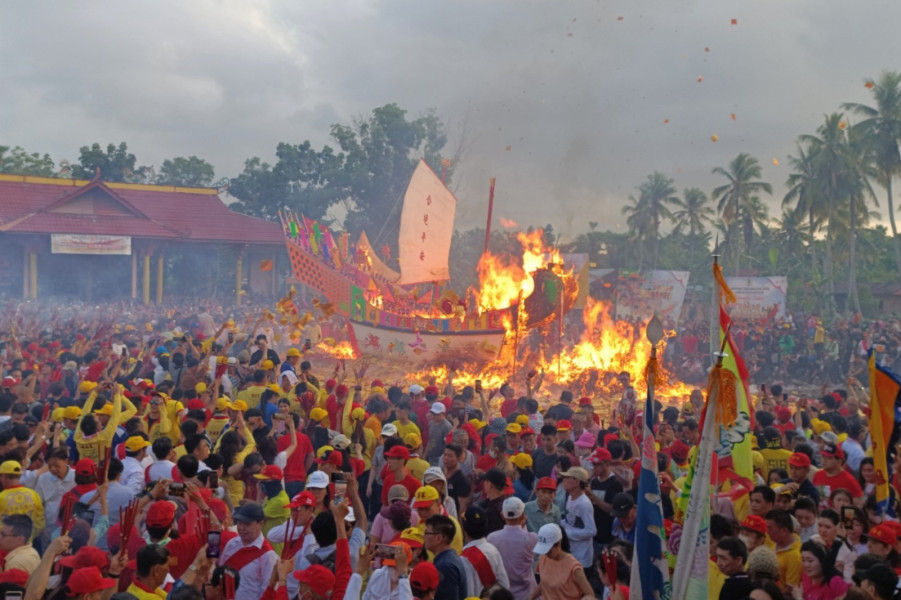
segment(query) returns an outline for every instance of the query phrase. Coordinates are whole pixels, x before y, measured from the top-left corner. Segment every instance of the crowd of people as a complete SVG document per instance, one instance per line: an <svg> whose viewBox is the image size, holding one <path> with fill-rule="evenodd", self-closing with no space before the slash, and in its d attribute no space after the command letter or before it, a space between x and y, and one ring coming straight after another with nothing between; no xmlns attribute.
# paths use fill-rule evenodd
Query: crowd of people
<svg viewBox="0 0 901 600"><path fill-rule="evenodd" d="M243 326L205 311L153 320L135 313L115 327L56 317L44 328L23 319L2 341L3 370L0 385L0 591L25 598L133 599L424 600L580 600L586 598L628 599L638 512L636 498L640 469L636 419L642 409L629 372L615 376L621 399L612 414L600 414L598 398L576 396L569 390L543 394L534 374L492 390L431 380L398 387L368 374L365 363L311 362L300 347L274 344L273 333L249 321ZM733 600L895 598L901 571L901 524L892 516L901 481L892 476L890 510L876 506L877 479L869 441L866 393L853 373L843 384L810 397L785 393L778 383L761 387L754 400L755 486L745 502L716 502L710 525L709 597ZM680 407L657 405L653 418L670 562L674 567L679 542L672 530L693 447L699 444L703 393L697 389ZM901 453L891 448L890 461L901 461Z"/></svg>

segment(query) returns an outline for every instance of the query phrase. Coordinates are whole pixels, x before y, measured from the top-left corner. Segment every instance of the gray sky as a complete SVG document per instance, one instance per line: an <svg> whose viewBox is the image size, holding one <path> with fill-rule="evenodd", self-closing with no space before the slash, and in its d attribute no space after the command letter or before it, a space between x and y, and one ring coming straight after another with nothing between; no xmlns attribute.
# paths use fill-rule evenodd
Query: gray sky
<svg viewBox="0 0 901 600"><path fill-rule="evenodd" d="M483 0L155 1L151 2L1 3L0 44L4 107L0 114L0 143L75 161L80 145L126 141L141 163L158 165L167 157L197 155L215 164L217 177L238 175L247 157L258 156L273 163L276 143L311 140L316 147L328 142L328 127L393 101L415 116L433 106L451 129L451 150L463 140L468 151L457 170L458 227L483 225L489 177L498 177L495 214L528 226L550 222L566 236L588 230L587 221L599 221L602 229L624 230L619 206L650 171L659 170L676 180L677 188L697 186L708 192L719 182L709 171L746 151L764 165L764 179L776 185L773 204L778 206L797 134L810 133L843 101L870 102L863 80L885 69L899 69L901 3L875 0L855 4L837 0L629 0L579 1Z"/></svg>

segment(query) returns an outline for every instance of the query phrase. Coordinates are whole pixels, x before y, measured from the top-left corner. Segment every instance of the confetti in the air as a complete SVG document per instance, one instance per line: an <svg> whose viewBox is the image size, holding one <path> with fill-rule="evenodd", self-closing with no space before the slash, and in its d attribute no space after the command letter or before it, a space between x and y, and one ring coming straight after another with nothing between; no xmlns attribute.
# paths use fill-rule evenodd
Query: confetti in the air
<svg viewBox="0 0 901 600"><path fill-rule="evenodd" d="M698 81L699 83L703 81L703 76L699 76L697 79L697 83Z"/></svg>
<svg viewBox="0 0 901 600"><path fill-rule="evenodd" d="M737 18L732 18L731 20L731 24L733 25L737 25Z"/></svg>
<svg viewBox="0 0 901 600"><path fill-rule="evenodd" d="M719 139L719 138L717 134L713 134L711 137L711 141L713 142L717 142Z"/></svg>
<svg viewBox="0 0 901 600"><path fill-rule="evenodd" d="M731 113L731 120L736 121L736 115L735 113Z"/></svg>
<svg viewBox="0 0 901 600"><path fill-rule="evenodd" d="M872 89L874 86L874 82L870 81L865 83L865 87L868 89Z"/></svg>
<svg viewBox="0 0 901 600"><path fill-rule="evenodd" d="M668 118L663 120L664 124L667 124L671 121Z"/></svg>
<svg viewBox="0 0 901 600"><path fill-rule="evenodd" d="M710 51L709 47L705 47L704 50L705 52L709 52Z"/></svg>
<svg viewBox="0 0 901 600"><path fill-rule="evenodd" d="M617 21L623 21L624 19L624 17L623 16L619 16L617 19Z"/></svg>
<svg viewBox="0 0 901 600"><path fill-rule="evenodd" d="M777 158L773 158L772 161L774 166L779 166L779 161Z"/></svg>
<svg viewBox="0 0 901 600"><path fill-rule="evenodd" d="M511 151L512 147L513 146L507 145L505 148L506 151Z"/></svg>
<svg viewBox="0 0 901 600"><path fill-rule="evenodd" d="M843 121L841 121L838 125L840 130L845 130L847 126L847 123Z"/></svg>

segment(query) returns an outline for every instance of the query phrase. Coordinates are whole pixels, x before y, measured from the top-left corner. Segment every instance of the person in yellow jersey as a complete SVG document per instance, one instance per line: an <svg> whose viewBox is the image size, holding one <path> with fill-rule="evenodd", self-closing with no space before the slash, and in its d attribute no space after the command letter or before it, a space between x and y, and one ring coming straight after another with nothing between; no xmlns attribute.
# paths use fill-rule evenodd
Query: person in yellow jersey
<svg viewBox="0 0 901 600"><path fill-rule="evenodd" d="M76 428L78 420L83 413L80 407L72 405L64 408L62 413L63 433L65 438L73 434Z"/></svg>
<svg viewBox="0 0 901 600"><path fill-rule="evenodd" d="M104 458L106 449L111 446L117 427L135 415L137 410L128 399L123 396L121 385L105 382L93 390L87 399L75 430L73 438L80 458L89 458L100 464ZM96 414L91 414L99 392L109 392L112 396L112 404L108 403L96 411Z"/></svg>
<svg viewBox="0 0 901 600"><path fill-rule="evenodd" d="M248 408L255 408L259 406L261 394L267 389L267 371L264 369L256 369L253 374L253 381L251 385L237 394L237 399L245 402ZM262 362L272 364L267 360Z"/></svg>
<svg viewBox="0 0 901 600"><path fill-rule="evenodd" d="M426 528L425 522L430 516L444 514L439 492L433 486L421 486L416 492L413 499L412 508L416 510L419 516L419 524L417 526L424 535ZM463 537L462 530L457 520L452 517L448 516L453 522L455 531L453 539L450 545L453 550L458 554L462 553L463 545Z"/></svg>
<svg viewBox="0 0 901 600"><path fill-rule="evenodd" d="M227 428L230 422L230 418L227 412L228 407L231 402L229 398L223 396L218 398L216 402L215 411L206 425L205 430L211 441L215 445L219 437Z"/></svg>
<svg viewBox="0 0 901 600"><path fill-rule="evenodd" d="M169 412L165 407L166 400L164 396L156 391L151 397L141 418L145 430L150 438L151 442L163 436L168 437L172 440L174 445L178 443L179 431L177 425L170 420Z"/></svg>
<svg viewBox="0 0 901 600"><path fill-rule="evenodd" d="M141 548L137 553L136 559L137 567L134 581L126 591L141 600L163 600L167 599L167 593L161 588L169 574L169 564L170 552L164 547L157 544L150 544Z"/></svg>
<svg viewBox="0 0 901 600"><path fill-rule="evenodd" d="M404 440L408 434L415 434L421 437L421 431L418 425L410 419L411 404L408 396L404 395L397 403L394 408L394 412L396 419L393 423L396 426L398 434Z"/></svg>
<svg viewBox="0 0 901 600"><path fill-rule="evenodd" d="M421 458L419 454L422 448L422 440L420 434L416 433L407 433L403 438L404 443L410 451L410 458L407 462L406 466L410 474L421 481L425 472L430 466L429 462Z"/></svg>
<svg viewBox="0 0 901 600"><path fill-rule="evenodd" d="M34 531L40 531L44 528L45 520L43 505L39 495L33 490L20 485L20 480L22 473L22 465L15 460L8 460L0 464L0 483L3 489L0 493L0 515L8 515L23 514L30 517L34 525Z"/></svg>

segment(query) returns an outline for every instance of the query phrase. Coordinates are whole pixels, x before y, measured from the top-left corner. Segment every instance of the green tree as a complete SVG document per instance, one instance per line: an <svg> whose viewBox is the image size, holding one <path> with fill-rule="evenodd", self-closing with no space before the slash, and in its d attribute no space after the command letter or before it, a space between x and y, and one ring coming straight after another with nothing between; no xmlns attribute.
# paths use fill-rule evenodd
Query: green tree
<svg viewBox="0 0 901 600"><path fill-rule="evenodd" d="M731 161L727 169L717 167L712 170L713 174L720 175L728 179L728 183L713 189L712 199L718 202L717 209L727 229L727 241L732 246L734 254L734 268L740 269L743 242L746 247L751 241L755 224L759 223L762 206L757 195L762 192L772 194L772 185L759 180L762 171L758 160L746 153L741 153Z"/></svg>
<svg viewBox="0 0 901 600"><path fill-rule="evenodd" d="M156 184L190 187L207 187L213 182L215 173L212 165L204 160L193 155L187 158L183 157L177 157L173 159L167 159L163 161Z"/></svg>
<svg viewBox="0 0 901 600"><path fill-rule="evenodd" d="M819 270L816 250L815 237L824 220L824 212L822 203L817 201L817 177L816 164L811 152L811 144L798 144L798 157L789 156L789 162L795 171L789 175L786 184L788 191L782 201L783 209L794 203L795 211L806 215L807 221L808 246L810 250L812 268L815 277Z"/></svg>
<svg viewBox="0 0 901 600"><path fill-rule="evenodd" d="M898 238L892 194L892 181L901 171L901 155L898 144L901 134L901 74L890 71L884 71L877 81L868 81L875 101L875 107L857 103L846 103L842 107L864 117L862 121L855 125L855 129L860 130L870 153L878 174L877 180L886 190L888 216L892 232L893 250L898 272L901 273L901 242Z"/></svg>
<svg viewBox="0 0 901 600"><path fill-rule="evenodd" d="M79 151L79 164L73 166L73 177L80 179L93 179L99 167L101 180L115 182L144 182L152 170L147 166L136 167L136 156L129 152L125 142L121 142L118 146L111 143L107 145L105 153L98 142L90 146L82 146Z"/></svg>
<svg viewBox="0 0 901 600"><path fill-rule="evenodd" d="M228 193L239 200L230 206L232 210L263 218L274 218L280 209L288 208L284 203L284 198L279 193L271 166L258 157L254 157L246 160L244 170L239 176L232 178L229 184Z"/></svg>
<svg viewBox="0 0 901 600"><path fill-rule="evenodd" d="M682 233L687 230L690 236L701 235L706 232L706 226L712 224L714 212L705 193L698 188L688 188L684 190L682 199L676 198L673 204L677 207L672 216L675 223L675 232Z"/></svg>
<svg viewBox="0 0 901 600"><path fill-rule="evenodd" d="M638 200L630 197L633 204L624 206L622 210L623 214L628 215L627 224L632 232L637 234L639 239L650 238L654 244L653 264L655 269L659 256L660 227L663 220L669 220L673 217L670 208L679 202L673 180L658 172L654 172L638 187L640 194Z"/></svg>
<svg viewBox="0 0 901 600"><path fill-rule="evenodd" d="M55 163L48 154L29 153L19 146L12 148L5 146L0 146L0 173L53 177L55 176Z"/></svg>

